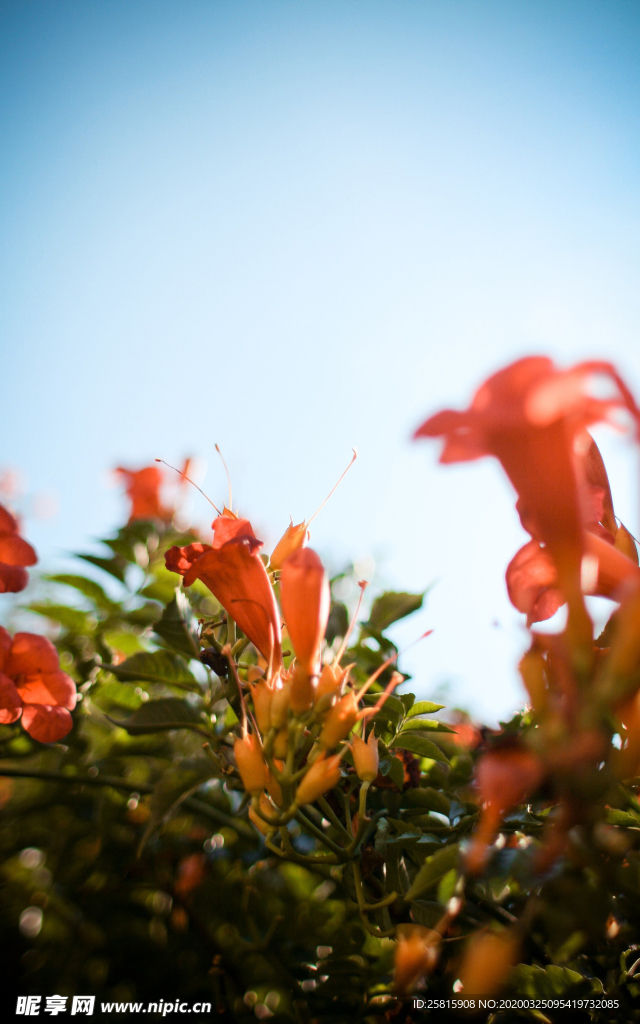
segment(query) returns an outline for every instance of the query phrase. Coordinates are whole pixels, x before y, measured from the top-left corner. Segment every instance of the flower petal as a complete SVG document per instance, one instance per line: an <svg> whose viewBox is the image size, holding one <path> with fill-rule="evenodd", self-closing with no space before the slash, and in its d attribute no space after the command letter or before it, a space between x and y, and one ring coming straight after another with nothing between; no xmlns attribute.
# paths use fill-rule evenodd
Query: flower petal
<svg viewBox="0 0 640 1024"><path fill-rule="evenodd" d="M40 672L56 672L59 668L59 660L57 651L53 644L46 638L42 636L23 632L18 632L14 637L12 647L4 669L7 675L14 677L19 673L30 674Z"/></svg>
<svg viewBox="0 0 640 1024"><path fill-rule="evenodd" d="M23 677L17 685L17 689L24 703L60 706L73 710L76 703L76 687L72 678L62 671L30 674Z"/></svg>
<svg viewBox="0 0 640 1024"><path fill-rule="evenodd" d="M16 721L20 716L22 712L22 701L18 692L12 680L2 673L0 673L0 724L10 724Z"/></svg>
<svg viewBox="0 0 640 1024"><path fill-rule="evenodd" d="M23 726L31 737L43 743L56 742L69 733L73 725L73 720L67 708L39 704L35 705L26 704L23 709L22 722Z"/></svg>
<svg viewBox="0 0 640 1024"><path fill-rule="evenodd" d="M208 550L195 561L185 576L185 586L191 585L196 578L202 580L249 639L268 661L273 658L275 668L281 662L280 623L278 610L270 581L258 553L262 543L244 536L227 542L218 549Z"/></svg>
<svg viewBox="0 0 640 1024"><path fill-rule="evenodd" d="M16 533L0 532L0 561L9 565L20 566L30 566L36 564L37 560L37 556L32 546Z"/></svg>
<svg viewBox="0 0 640 1024"><path fill-rule="evenodd" d="M10 565L0 561L0 593L17 593L25 589L29 581L28 573L22 566L16 565Z"/></svg>
<svg viewBox="0 0 640 1024"><path fill-rule="evenodd" d="M509 564L506 571L506 583L510 601L518 610L527 614L527 624L546 620L552 616L564 602L563 595L557 586L558 574L554 561L546 550L534 539L525 544L516 554Z"/></svg>

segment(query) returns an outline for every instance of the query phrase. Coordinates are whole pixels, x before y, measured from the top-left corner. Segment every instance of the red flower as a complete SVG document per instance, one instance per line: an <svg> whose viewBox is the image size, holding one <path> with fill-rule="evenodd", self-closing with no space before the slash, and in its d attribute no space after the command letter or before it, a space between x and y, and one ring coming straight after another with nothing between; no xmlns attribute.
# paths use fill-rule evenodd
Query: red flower
<svg viewBox="0 0 640 1024"><path fill-rule="evenodd" d="M10 724L21 718L23 727L35 739L44 743L54 742L62 738L71 730L73 723L69 710L76 705L76 687L72 679L60 669L58 654L53 644L45 637L27 633L18 633L12 638L6 630L0 627L0 724Z"/></svg>
<svg viewBox="0 0 640 1024"><path fill-rule="evenodd" d="M183 576L185 586L189 586L197 579L202 580L244 633L265 658L276 667L281 663L280 619L271 583L259 554L264 543L256 538L249 521L223 514L213 522L214 545L192 544L183 548L173 547L166 554L166 565L168 569Z"/></svg>
<svg viewBox="0 0 640 1024"><path fill-rule="evenodd" d="M124 477L125 489L131 503L129 523L136 520L157 519L167 521L172 518L173 510L164 507L161 500L160 491L164 479L164 475L161 469L154 465L135 471L120 467L114 471Z"/></svg>
<svg viewBox="0 0 640 1024"><path fill-rule="evenodd" d="M633 539L623 525L618 526L615 516L609 483L602 458L595 442L585 431L583 438L579 438L579 450L575 460L581 505L582 522L585 529L584 543L586 555L582 563L582 588L584 592L612 598L620 586L627 579L640 578L637 552ZM534 538L518 551L506 569L506 582L510 600L517 609L527 614L527 625L550 618L565 601L559 584L556 566L547 549Z"/></svg>
<svg viewBox="0 0 640 1024"><path fill-rule="evenodd" d="M4 507L0 505L0 593L22 591L28 584L28 575L24 567L36 564L37 558L35 551L19 534L19 527L17 521Z"/></svg>
<svg viewBox="0 0 640 1024"><path fill-rule="evenodd" d="M640 413L624 383L609 363L587 362L565 371L558 370L548 358L529 357L510 365L487 380L475 395L470 408L466 412L444 411L426 421L416 432L416 437L446 437L441 462L467 461L487 455L497 456L518 494L518 510L524 526L545 549L556 569L558 586L581 624L581 630L586 636L587 624L580 583L582 559L585 548L583 521L583 498L576 469L575 446L589 424L609 419L619 410L626 409L640 422ZM595 374L607 376L618 392L612 399L598 399L588 394L588 387ZM544 566L536 566L536 572L543 573Z"/></svg>

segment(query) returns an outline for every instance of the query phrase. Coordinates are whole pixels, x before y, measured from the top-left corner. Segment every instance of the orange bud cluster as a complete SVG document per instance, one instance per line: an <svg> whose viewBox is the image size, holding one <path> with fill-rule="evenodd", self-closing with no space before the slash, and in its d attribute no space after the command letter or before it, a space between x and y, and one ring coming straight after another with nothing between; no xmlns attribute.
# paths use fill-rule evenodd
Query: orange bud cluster
<svg viewBox="0 0 640 1024"><path fill-rule="evenodd" d="M411 990L421 978L432 971L437 961L441 935L434 930L418 925L400 925L398 929L398 939L395 952L394 985L398 993L405 993Z"/></svg>

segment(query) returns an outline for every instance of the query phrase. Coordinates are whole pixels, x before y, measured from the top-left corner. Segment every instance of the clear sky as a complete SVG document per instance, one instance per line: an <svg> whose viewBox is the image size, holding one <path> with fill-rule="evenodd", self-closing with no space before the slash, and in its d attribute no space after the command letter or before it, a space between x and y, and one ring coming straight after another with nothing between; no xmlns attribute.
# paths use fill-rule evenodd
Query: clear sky
<svg viewBox="0 0 640 1024"><path fill-rule="evenodd" d="M431 696L447 681L452 695L492 720L523 700L514 665L525 641L522 621L505 599L503 569L523 539L509 489L490 460L453 468L437 466L437 444L411 445L409 433L426 415L445 405L462 406L487 373L524 353L546 353L565 363L591 355L613 358L639 391L640 5L634 0L505 0L366 0L251 0L12 0L0 4L0 255L2 465L21 468L33 492L56 492L61 506L55 519L26 522L46 566L120 522L124 503L105 483L106 468L197 454L209 463L204 485L215 501L225 493L213 443L219 442L232 471L236 500L268 542L314 510L358 445L361 458L314 525L312 543L334 561L376 555L380 581L406 590L435 583L424 611L396 631L403 643L431 626L435 633L406 657L420 695ZM639 524L629 474L636 464L622 439L605 437L618 513L636 530ZM209 521L205 503L192 503L198 519Z"/></svg>

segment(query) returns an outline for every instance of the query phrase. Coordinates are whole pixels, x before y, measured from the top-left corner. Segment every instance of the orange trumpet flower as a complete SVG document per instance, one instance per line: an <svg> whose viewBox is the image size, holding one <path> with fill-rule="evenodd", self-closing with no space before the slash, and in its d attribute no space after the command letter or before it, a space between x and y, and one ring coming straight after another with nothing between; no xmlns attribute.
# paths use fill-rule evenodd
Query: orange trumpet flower
<svg viewBox="0 0 640 1024"><path fill-rule="evenodd" d="M244 633L265 658L276 668L281 663L280 619L271 584L259 554L263 544L256 538L249 521L224 514L213 522L214 540L212 545L192 544L183 548L173 547L166 554L166 565L168 569L183 576L185 586L190 586L197 579L202 580Z"/></svg>
<svg viewBox="0 0 640 1024"><path fill-rule="evenodd" d="M628 390L611 364L600 362L585 362L565 371L558 370L548 358L529 357L510 365L487 380L475 394L470 408L466 412L444 411L430 418L417 429L415 437L446 437L440 462L469 461L489 454L498 458L519 496L518 509L525 528L545 547L557 568L559 588L567 600L581 636L590 639L590 630L582 598L580 575L584 544L580 494L574 456L574 440L588 425L612 418L620 409L627 409L640 423L640 413ZM605 375L614 385L618 394L611 399L598 399L589 394L588 388L594 375Z"/></svg>
<svg viewBox="0 0 640 1024"><path fill-rule="evenodd" d="M283 565L281 575L281 602L287 629L295 650L297 659L291 683L291 707L295 714L302 713L312 705L320 666L320 656L330 608L330 597L328 581L320 558L312 549L302 548L289 557Z"/></svg>
<svg viewBox="0 0 640 1024"><path fill-rule="evenodd" d="M28 585L28 575L24 567L34 565L37 561L37 556L32 546L25 541L19 534L19 526L17 520L9 513L7 509L0 505L0 593L22 591Z"/></svg>
<svg viewBox="0 0 640 1024"><path fill-rule="evenodd" d="M27 633L18 633L12 638L6 630L0 627L0 724L11 724L21 718L21 724L30 736L43 743L50 743L61 739L71 730L73 722L69 711L74 708L76 701L76 689L74 681L60 669L58 654L53 644L45 637Z"/></svg>

